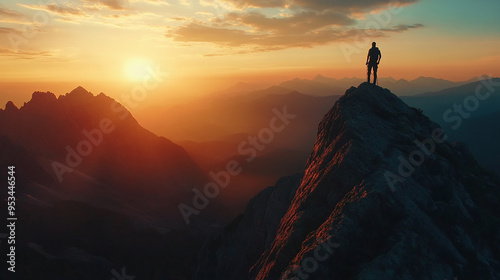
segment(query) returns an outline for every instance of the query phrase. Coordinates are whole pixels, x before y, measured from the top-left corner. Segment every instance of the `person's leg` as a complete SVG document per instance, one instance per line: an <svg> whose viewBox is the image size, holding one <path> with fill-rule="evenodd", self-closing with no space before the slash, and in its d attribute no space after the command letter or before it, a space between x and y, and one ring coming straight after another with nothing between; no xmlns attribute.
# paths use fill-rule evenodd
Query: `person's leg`
<svg viewBox="0 0 500 280"><path fill-rule="evenodd" d="M370 83L370 79L371 75L372 65L370 64L368 64L367 77L367 82Z"/></svg>
<svg viewBox="0 0 500 280"><path fill-rule="evenodd" d="M376 84L377 80L377 75L378 65L374 65L373 68L374 75L374 79L373 84Z"/></svg>

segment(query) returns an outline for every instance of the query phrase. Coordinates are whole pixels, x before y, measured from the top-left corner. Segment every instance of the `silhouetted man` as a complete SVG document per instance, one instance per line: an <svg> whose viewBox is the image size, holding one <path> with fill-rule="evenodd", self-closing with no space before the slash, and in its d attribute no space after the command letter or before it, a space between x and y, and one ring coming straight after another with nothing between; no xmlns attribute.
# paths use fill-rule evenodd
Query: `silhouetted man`
<svg viewBox="0 0 500 280"><path fill-rule="evenodd" d="M376 84L377 79L377 75L378 65L380 63L381 57L381 53L378 47L376 47L376 42L372 42L372 47L373 48L369 49L367 57L366 65L368 65L368 69L367 73L368 77L368 84L370 81L371 71L373 67L374 76L374 79L373 84Z"/></svg>

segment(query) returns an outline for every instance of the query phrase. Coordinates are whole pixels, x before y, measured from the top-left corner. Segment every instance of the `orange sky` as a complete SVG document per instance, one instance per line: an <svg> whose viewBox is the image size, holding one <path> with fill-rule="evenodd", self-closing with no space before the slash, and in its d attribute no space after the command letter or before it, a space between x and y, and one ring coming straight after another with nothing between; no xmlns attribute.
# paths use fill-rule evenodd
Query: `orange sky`
<svg viewBox="0 0 500 280"><path fill-rule="evenodd" d="M61 95L80 85L95 93L104 92L119 100L122 94L142 85L144 77L150 75L147 69L159 71L164 75L155 86L147 90L147 100L154 101L207 93L241 81L249 82L262 81L272 83L294 78L311 78L318 74L333 77L364 77L366 52L373 40L377 41L383 55L379 76L412 79L423 75L454 80L466 80L482 74L500 76L498 47L500 43L499 19L497 13L500 9L499 1L404 0L396 1L366 0L359 1L291 0L258 1L254 0L188 0L174 1L152 0L76 0L13 1L7 0L0 4L0 103L13 99L19 107L36 90L49 90Z"/></svg>

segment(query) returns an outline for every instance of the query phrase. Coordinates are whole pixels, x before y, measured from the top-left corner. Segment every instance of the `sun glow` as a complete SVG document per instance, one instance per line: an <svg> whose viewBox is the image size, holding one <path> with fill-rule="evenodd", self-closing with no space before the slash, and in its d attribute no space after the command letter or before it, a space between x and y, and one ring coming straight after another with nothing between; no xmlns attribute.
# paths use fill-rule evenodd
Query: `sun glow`
<svg viewBox="0 0 500 280"><path fill-rule="evenodd" d="M133 58L128 60L127 60L124 65L124 74L127 80L136 81L140 81L147 77L154 68L152 67L152 63L150 60L143 58Z"/></svg>

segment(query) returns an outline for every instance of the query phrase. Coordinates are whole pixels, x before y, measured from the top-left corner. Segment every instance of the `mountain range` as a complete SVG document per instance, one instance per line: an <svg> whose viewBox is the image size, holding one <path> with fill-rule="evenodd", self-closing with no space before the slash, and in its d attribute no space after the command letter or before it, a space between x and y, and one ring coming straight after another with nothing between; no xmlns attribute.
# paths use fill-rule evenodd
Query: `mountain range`
<svg viewBox="0 0 500 280"><path fill-rule="evenodd" d="M156 213L168 205L177 206L173 202L188 194L191 188L202 184L206 179L204 173L181 147L162 137L157 136L141 127L126 108L103 94L95 96L80 87L58 98L50 92L35 92L31 100L19 109L9 102L4 110L0 111L0 134L9 139L4 141L18 146L34 160L33 165L38 165L40 170L45 171L48 184L32 184L32 189L22 190L30 194L37 192L40 196L33 196L34 200L45 202L61 199L74 199L100 206L121 208L121 211L131 211L136 206L144 206L138 197L149 198L148 209L144 214ZM170 225L175 221L171 220Z"/></svg>
<svg viewBox="0 0 500 280"><path fill-rule="evenodd" d="M122 269L141 279L451 279L496 279L500 277L499 178L482 167L496 164L494 134L498 112L494 104L498 98L497 79L492 79L490 94L455 130L446 119L441 127L438 118L455 104L464 104L483 82L470 83L438 92L400 98L386 89L365 83L341 93L334 90L331 95L315 96L280 86L250 92L222 93L194 104L177 105L177 111L169 110L171 121L163 115L156 116L170 129L177 121L179 129L199 120L196 129L209 131L218 125L221 129L203 141L180 141L176 144L143 128L126 108L102 93L96 96L81 87L59 97L49 92L35 92L30 101L19 109L10 101L0 113L0 161L2 168L15 164L18 178L16 193L18 218L19 266L21 279L108 279ZM243 170L188 227L178 209L178 205L192 201L194 188L202 187L211 179L207 174L220 170L235 160ZM472 133L486 133L488 137L474 138ZM476 162L474 155L489 155ZM457 141L468 138L467 146ZM249 161L249 151L255 152Z"/></svg>
<svg viewBox="0 0 500 280"><path fill-rule="evenodd" d="M0 165L4 171L9 166L14 166L16 182L15 194L16 200L15 213L18 220L16 229L17 279L113 279L112 270L120 271L126 263L130 273L140 274L147 279L189 279L194 259L209 226L198 231L186 229L183 218L178 212L178 204L192 198L192 188L201 186L208 181L207 176L182 147L141 127L128 111L118 103L104 94L94 95L79 87L69 93L58 97L49 92L34 92L31 100L19 109L10 101L4 110L0 110ZM12 275L5 269L1 269L0 279L11 279ZM7 211L1 211L0 217L5 221L7 217ZM7 183L7 172L2 172L2 181ZM7 210L7 199L2 199L2 208ZM187 257L179 259L184 253ZM211 215L209 208L206 214Z"/></svg>

